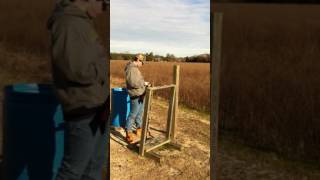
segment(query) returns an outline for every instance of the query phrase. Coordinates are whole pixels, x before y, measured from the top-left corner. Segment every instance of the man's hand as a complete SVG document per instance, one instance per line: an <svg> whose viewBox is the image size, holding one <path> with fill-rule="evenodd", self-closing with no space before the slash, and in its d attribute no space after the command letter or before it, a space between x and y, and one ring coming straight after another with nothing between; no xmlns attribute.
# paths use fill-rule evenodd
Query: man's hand
<svg viewBox="0 0 320 180"><path fill-rule="evenodd" d="M150 84L152 83L148 82L143 83L146 85L144 86L150 87L152 85Z"/></svg>

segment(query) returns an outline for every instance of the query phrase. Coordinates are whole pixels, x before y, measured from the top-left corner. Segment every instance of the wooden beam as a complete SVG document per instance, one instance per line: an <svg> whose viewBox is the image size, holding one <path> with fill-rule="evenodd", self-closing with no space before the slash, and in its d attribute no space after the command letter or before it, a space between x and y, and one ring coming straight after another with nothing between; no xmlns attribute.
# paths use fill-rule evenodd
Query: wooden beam
<svg viewBox="0 0 320 180"><path fill-rule="evenodd" d="M211 121L210 125L211 139L211 149L210 154L211 162L210 166L211 172L211 176L210 174L212 180L217 180L217 166L218 144L218 124L219 120L220 86L220 79L221 59L221 55L222 33L222 22L223 18L222 13L214 13L214 16L211 11L211 27L212 31L211 38L211 67L210 69L211 73L211 87L210 85L211 91Z"/></svg>
<svg viewBox="0 0 320 180"><path fill-rule="evenodd" d="M149 106L148 109L148 116L146 128L146 137L145 137L147 141L147 137L149 132L150 119L152 118L149 116L149 114L151 110L152 104L153 94L153 90L150 89L150 92L148 106Z"/></svg>
<svg viewBox="0 0 320 180"><path fill-rule="evenodd" d="M153 152L147 152L144 154L148 157L153 159L157 162L161 164L163 161L163 157L160 155Z"/></svg>
<svg viewBox="0 0 320 180"><path fill-rule="evenodd" d="M148 148L146 149L145 147L145 152L149 152L157 148L169 143L170 141L171 140L166 140L158 144Z"/></svg>
<svg viewBox="0 0 320 180"><path fill-rule="evenodd" d="M172 125L171 140L175 139L176 135L177 120L178 108L179 89L180 79L180 66L178 65L174 65L174 70L173 83L174 83L176 87L175 86L175 90L174 99L175 97L173 112Z"/></svg>
<svg viewBox="0 0 320 180"><path fill-rule="evenodd" d="M175 84L172 84L170 85L159 86L153 87L149 87L149 89L155 91L153 90L158 90L163 89L175 87Z"/></svg>
<svg viewBox="0 0 320 180"><path fill-rule="evenodd" d="M178 144L175 142L170 141L170 143L166 144L168 146L172 148L176 149L180 151L183 149L183 146L179 144Z"/></svg>
<svg viewBox="0 0 320 180"><path fill-rule="evenodd" d="M171 98L169 102L169 107L167 121L167 126L166 137L167 139L171 139L172 130L173 124L173 115L174 111L175 95L176 89L174 86L171 90Z"/></svg>
<svg viewBox="0 0 320 180"><path fill-rule="evenodd" d="M151 96L152 92L148 87L146 90L146 96L144 101L145 101L144 107L144 111L142 127L142 133L140 143L139 151L139 155L144 156L145 150L145 144L148 128L147 130L148 124L148 119L149 111L151 103Z"/></svg>

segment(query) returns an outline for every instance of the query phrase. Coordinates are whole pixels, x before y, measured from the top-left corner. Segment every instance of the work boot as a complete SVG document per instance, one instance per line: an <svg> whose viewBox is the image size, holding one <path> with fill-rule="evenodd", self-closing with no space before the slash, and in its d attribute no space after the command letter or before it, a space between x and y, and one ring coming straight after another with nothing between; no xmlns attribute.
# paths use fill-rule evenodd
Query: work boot
<svg viewBox="0 0 320 180"><path fill-rule="evenodd" d="M139 139L141 138L142 130L141 128L137 128L136 130L136 134Z"/></svg>
<svg viewBox="0 0 320 180"><path fill-rule="evenodd" d="M130 132L127 132L126 135L126 139L129 144L131 144L134 140L134 133Z"/></svg>

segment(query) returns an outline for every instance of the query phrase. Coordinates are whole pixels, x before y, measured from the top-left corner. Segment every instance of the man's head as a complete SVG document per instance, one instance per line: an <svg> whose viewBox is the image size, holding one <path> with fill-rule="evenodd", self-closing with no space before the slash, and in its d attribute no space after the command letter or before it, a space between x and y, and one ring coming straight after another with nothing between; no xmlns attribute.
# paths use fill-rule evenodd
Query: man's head
<svg viewBox="0 0 320 180"><path fill-rule="evenodd" d="M139 67L143 65L144 63L144 56L141 54L137 54L134 58L134 60L135 64Z"/></svg>
<svg viewBox="0 0 320 180"><path fill-rule="evenodd" d="M89 16L94 18L98 16L99 14L103 13L104 9L105 11L106 9L107 4L109 4L109 0L69 0L72 2L81 9L87 12Z"/></svg>

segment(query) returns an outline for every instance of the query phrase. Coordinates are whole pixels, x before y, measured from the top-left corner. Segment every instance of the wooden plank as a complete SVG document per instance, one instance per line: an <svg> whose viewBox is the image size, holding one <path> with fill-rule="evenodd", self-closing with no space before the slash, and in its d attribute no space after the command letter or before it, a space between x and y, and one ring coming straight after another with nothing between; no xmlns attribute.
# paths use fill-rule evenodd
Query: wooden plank
<svg viewBox="0 0 320 180"><path fill-rule="evenodd" d="M140 143L139 151L139 155L144 156L145 148L145 143L147 134L148 120L149 111L151 103L151 96L152 92L148 87L146 90L146 94L144 107L144 111L142 127L142 133Z"/></svg>
<svg viewBox="0 0 320 180"><path fill-rule="evenodd" d="M145 147L145 152L149 152L153 150L166 144L170 142L170 140L166 140L158 144L148 148L147 150Z"/></svg>
<svg viewBox="0 0 320 180"><path fill-rule="evenodd" d="M171 139L172 130L173 124L173 114L174 110L175 96L176 89L174 86L171 90L171 98L169 102L169 107L167 120L167 124L166 137L167 139Z"/></svg>
<svg viewBox="0 0 320 180"><path fill-rule="evenodd" d="M145 155L150 158L151 158L157 162L161 164L163 161L163 157L160 155L153 152L146 152Z"/></svg>
<svg viewBox="0 0 320 180"><path fill-rule="evenodd" d="M159 86L153 87L148 88L151 90L157 90L169 88L175 87L175 84L171 84L169 85Z"/></svg>
<svg viewBox="0 0 320 180"><path fill-rule="evenodd" d="M171 140L175 139L176 133L177 122L178 106L179 92L180 76L180 66L178 65L174 65L174 73L173 82L176 86L175 91L175 98L173 112L172 125Z"/></svg>
<svg viewBox="0 0 320 180"><path fill-rule="evenodd" d="M214 13L213 18L211 12L211 29L213 30L211 36L211 46L212 46L210 54L211 54L211 69L210 67L211 75L211 87L210 85L211 91L211 121L210 125L211 139L211 149L210 154L211 162L210 166L211 172L211 179L216 180L217 178L217 167L218 161L217 163L218 145L218 129L219 115L219 111L220 81L221 52L222 36L222 20L223 18L222 13Z"/></svg>
<svg viewBox="0 0 320 180"><path fill-rule="evenodd" d="M151 107L153 96L153 90L150 89L151 93L150 92L149 103L148 114L149 114L150 110L151 112L152 105ZM146 140L147 138L149 133L149 129L150 121L151 117L148 115L148 122L146 128Z"/></svg>
<svg viewBox="0 0 320 180"><path fill-rule="evenodd" d="M166 144L168 146L172 148L176 149L180 151L183 149L183 146L175 142L173 142L171 141L170 143Z"/></svg>

